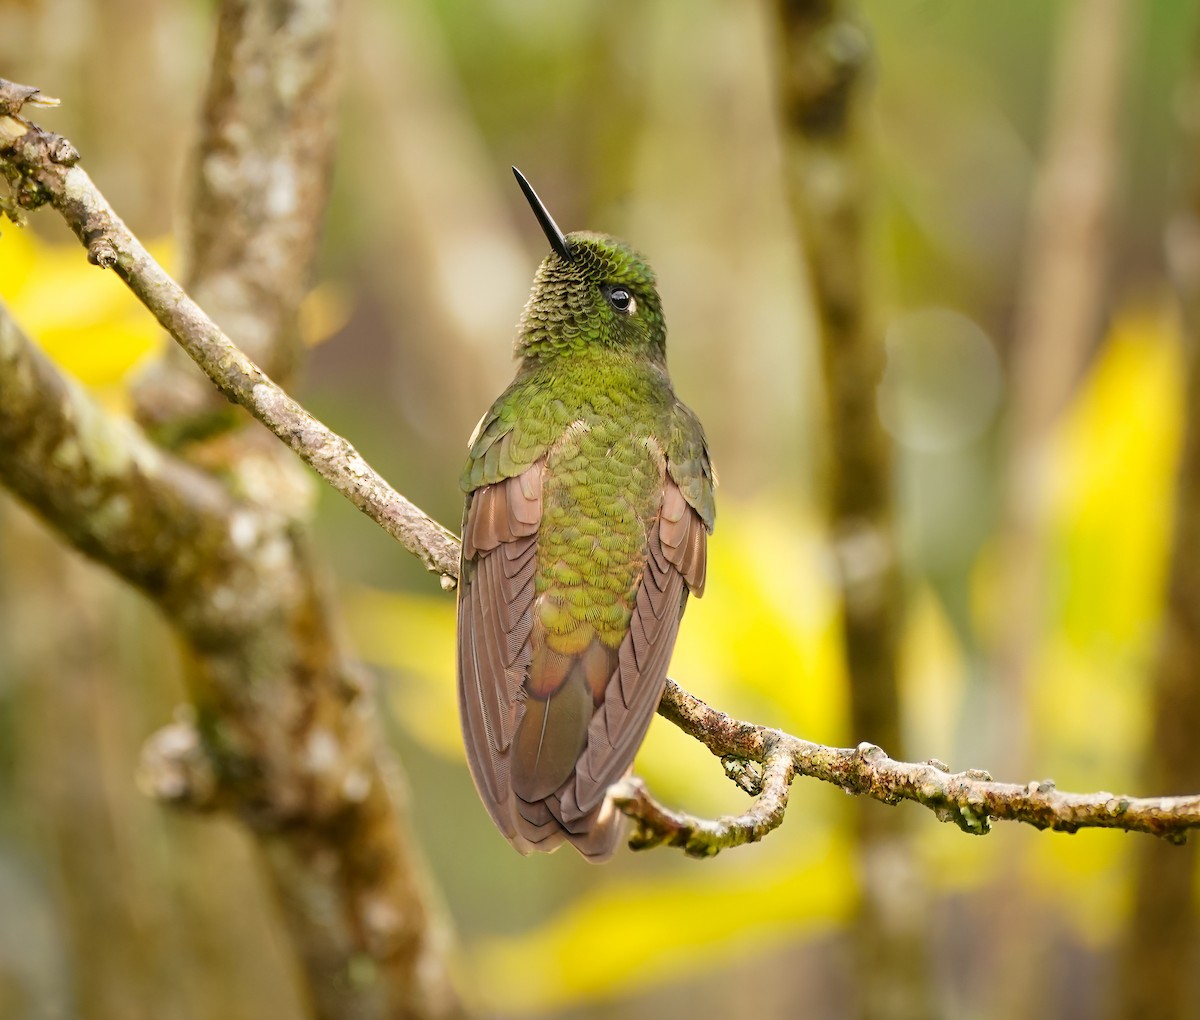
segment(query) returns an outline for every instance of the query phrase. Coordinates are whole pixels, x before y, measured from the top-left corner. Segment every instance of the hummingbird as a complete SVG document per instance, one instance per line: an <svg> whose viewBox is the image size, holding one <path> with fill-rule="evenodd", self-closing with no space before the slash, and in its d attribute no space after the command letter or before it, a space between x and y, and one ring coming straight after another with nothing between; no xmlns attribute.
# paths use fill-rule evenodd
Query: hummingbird
<svg viewBox="0 0 1200 1020"><path fill-rule="evenodd" d="M702 425L674 393L666 367L666 328L654 274L644 258L621 240L592 231L563 234L527 180L514 166L513 172L552 249L538 269L515 338L516 377L478 422L459 484L466 494L458 606L457 676L460 713L469 767L479 795L499 830L520 853L549 852L568 842L594 863L611 858L625 826L608 788L628 775L664 690L667 668L688 594L702 595L705 584L707 539L713 528L715 477Z"/></svg>

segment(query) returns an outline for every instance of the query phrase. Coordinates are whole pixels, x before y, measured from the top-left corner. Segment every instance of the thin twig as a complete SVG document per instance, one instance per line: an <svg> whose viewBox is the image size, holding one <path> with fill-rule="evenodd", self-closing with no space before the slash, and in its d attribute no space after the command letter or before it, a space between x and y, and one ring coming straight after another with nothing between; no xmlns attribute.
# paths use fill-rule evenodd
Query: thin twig
<svg viewBox="0 0 1200 1020"><path fill-rule="evenodd" d="M0 117L0 168L8 179L20 207L31 210L48 201L58 211L87 248L89 260L102 268L112 268L228 399L243 406L357 508L379 524L430 570L443 576L451 587L457 574L458 550L454 534L437 524L396 491L375 471L349 442L315 418L268 377L219 328L148 252L120 219L83 169L75 165L79 154L69 142L15 115Z"/></svg>
<svg viewBox="0 0 1200 1020"><path fill-rule="evenodd" d="M635 829L628 843L633 850L647 849L663 844L680 847L691 857L712 857L721 850L760 840L782 823L787 806L790 786L795 773L793 758L783 748L767 756L761 777L756 776L753 787L758 795L752 806L742 814L707 820L664 807L652 798L643 782L635 777L630 777L612 788L613 803L635 821Z"/></svg>
<svg viewBox="0 0 1200 1020"><path fill-rule="evenodd" d="M854 748L835 748L809 742L778 730L736 720L668 681L659 712L721 757L732 756L773 766L782 756L789 759L796 776L805 776L837 785L850 794L867 796L891 805L907 799L931 809L941 821L952 822L965 832L981 836L990 831L992 819L1019 822L1069 833L1084 828L1110 828L1147 833L1183 843L1188 829L1200 827L1200 796L1137 798L1103 792L1084 794L1060 792L1049 779L1024 785L995 782L986 771L972 769L954 773L936 759L920 763L895 762L880 747L866 743Z"/></svg>

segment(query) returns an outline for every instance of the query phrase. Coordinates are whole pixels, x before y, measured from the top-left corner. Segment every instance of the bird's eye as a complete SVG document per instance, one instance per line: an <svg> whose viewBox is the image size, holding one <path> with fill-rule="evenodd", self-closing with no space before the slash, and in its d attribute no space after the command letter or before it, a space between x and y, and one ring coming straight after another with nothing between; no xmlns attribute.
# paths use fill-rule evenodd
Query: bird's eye
<svg viewBox="0 0 1200 1020"><path fill-rule="evenodd" d="M610 288L607 292L608 301L615 310L624 314L632 314L636 309L636 302L630 291L623 287L618 286Z"/></svg>

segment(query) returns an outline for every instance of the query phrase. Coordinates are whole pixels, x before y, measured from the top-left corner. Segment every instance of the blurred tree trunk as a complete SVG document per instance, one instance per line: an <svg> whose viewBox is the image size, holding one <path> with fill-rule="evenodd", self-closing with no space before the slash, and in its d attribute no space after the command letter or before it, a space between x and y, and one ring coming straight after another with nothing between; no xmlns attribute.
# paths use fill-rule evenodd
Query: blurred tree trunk
<svg viewBox="0 0 1200 1020"><path fill-rule="evenodd" d="M15 810L37 853L37 878L51 890L66 948L65 974L54 990L35 986L28 1000L49 1004L51 994L63 996L63 1015L85 1014L89 1019L186 1018L246 1020L267 1015L285 1020L305 1017L294 967L273 931L271 908L254 865L252 843L240 828L170 816L138 792L131 781L137 763L139 738L183 695L179 668L172 663L177 647L149 607L46 534L23 513L6 512L0 538L0 645L5 649L5 666L19 682L8 694L22 726L13 745Z"/></svg>
<svg viewBox="0 0 1200 1020"><path fill-rule="evenodd" d="M892 519L893 489L891 450L876 409L876 392L884 369L884 348L873 320L868 253L869 177L864 150L865 88L870 62L870 39L845 0L777 0L781 40L780 93L785 135L784 160L790 199L806 260L821 336L829 419L829 518L842 589L845 654L849 676L851 740L876 742L894 756L903 755L897 675L901 596ZM861 1016L870 1020L927 1020L935 1014L927 960L927 912L906 836L904 816L856 802L859 848L860 906L853 933L857 960L852 981L859 994Z"/></svg>
<svg viewBox="0 0 1200 1020"><path fill-rule="evenodd" d="M176 353L160 362L137 389L140 416L178 456L151 447L144 433L107 413L41 356L5 314L0 316L0 480L70 541L154 599L183 637L190 708L150 741L139 778L148 791L173 805L228 809L252 833L289 974L299 985L273 997L279 1009L304 999L303 1011L328 1020L447 1017L461 1013L446 968L441 925L429 901L426 878L409 833L394 763L374 731L370 684L342 641L339 620L306 544L313 499L301 465L258 426L232 428L244 421ZM296 313L312 274L328 191L336 113L339 0L222 0L211 78L205 98L186 233L189 280L214 314L265 363L287 373L299 353ZM123 806L119 797L100 798L112 759L97 745L100 766L63 790L62 830L50 836L63 862L66 913L72 932L99 907L130 923L88 929L81 938L116 927L118 936L101 946L77 945L79 999L119 1016L122 996L156 1016L184 1006L157 946L152 917L127 900L119 880L132 839L105 811ZM114 701L98 693L103 677L87 654L89 634L98 642L111 633L88 608L77 623L84 640L53 657L103 726L114 718ZM92 712L48 719L64 736L50 747L92 744ZM240 998L225 988L197 1008L221 1009L215 998ZM220 918L228 926L244 897Z"/></svg>
<svg viewBox="0 0 1200 1020"><path fill-rule="evenodd" d="M29 859L20 900L0 891L8 923L2 926L0 954L20 995L8 1000L0 974L0 1016L138 1017L237 1020L269 1015L284 1020L306 1016L296 964L286 953L248 833L235 823L174 817L138 792L133 782L140 742L184 695L177 660L180 644L140 598L91 566L14 506L0 506L0 756L13 792L0 813L0 864ZM128 222L152 238L165 234L173 221L188 123L177 111L194 107L197 72L203 69L210 29L204 11L137 0L95 6L83 0L31 0L6 6L5 70L67 99L54 120L89 156L89 167L110 189ZM31 227L48 232L63 228L49 217L36 217Z"/></svg>
<svg viewBox="0 0 1200 1020"><path fill-rule="evenodd" d="M1196 754L1200 727L1200 37L1194 43L1192 63L1180 103L1183 141L1189 173L1189 190L1167 233L1168 257L1181 302L1188 359L1184 445L1177 484L1174 530L1165 612L1152 679L1152 724L1145 760L1145 787L1167 794L1200 790L1200 757ZM1149 840L1134 847L1134 908L1119 950L1114 1016L1126 1020L1152 1016L1157 1020L1196 1020L1200 1015L1200 960L1196 900L1197 845L1194 838L1182 847Z"/></svg>
<svg viewBox="0 0 1200 1020"><path fill-rule="evenodd" d="M444 1017L460 1013L445 967L441 922L430 909L426 874L408 830L398 770L372 725L369 684L343 642L336 609L326 593L323 573L306 546L312 502L305 470L284 448L251 423L224 438L219 430L243 421L175 346L137 389L139 418L169 445L217 432L216 437L184 452L252 505L289 519L290 591L262 593L280 601L277 616L233 654L202 649L188 661L188 682L207 748L220 768L222 756L246 754L271 777L265 789L235 794L235 804L255 832L270 891L280 909L315 1013L321 1017ZM288 380L302 352L297 319L300 302L311 284L330 187L338 109L338 51L343 17L341 0L223 0L196 150L185 229L188 288L256 361ZM329 746L324 780L310 773L317 742ZM273 684L252 690L261 672L277 675ZM241 731L231 744L219 733Z"/></svg>
<svg viewBox="0 0 1200 1020"><path fill-rule="evenodd" d="M217 9L218 25L197 140L190 157L188 200L180 224L187 291L265 372L284 386L290 385L301 353L298 319L300 303L310 287L329 191L337 129L339 0L298 0L274 4L253 0L224 0ZM139 421L170 446L244 421L181 349L172 343L134 387Z"/></svg>

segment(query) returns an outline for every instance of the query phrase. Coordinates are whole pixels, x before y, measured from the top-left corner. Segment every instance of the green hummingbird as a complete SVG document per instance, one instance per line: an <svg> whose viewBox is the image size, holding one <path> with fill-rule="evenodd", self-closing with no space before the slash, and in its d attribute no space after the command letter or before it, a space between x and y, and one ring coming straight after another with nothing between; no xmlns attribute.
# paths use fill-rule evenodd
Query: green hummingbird
<svg viewBox="0 0 1200 1020"><path fill-rule="evenodd" d="M654 275L643 257L616 238L588 231L563 234L522 173L512 170L550 243L517 328L515 378L479 421L460 482L466 494L458 607L458 694L467 758L476 787L495 824L519 852L552 851L566 840L593 862L610 858L623 831L622 818L607 796L610 785L626 776L656 710L688 593L703 594L708 536L714 525L714 475L703 429L695 415L674 396L665 360L666 329Z"/></svg>

